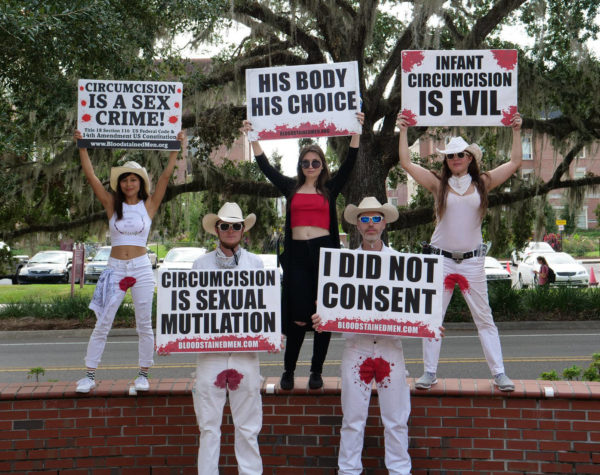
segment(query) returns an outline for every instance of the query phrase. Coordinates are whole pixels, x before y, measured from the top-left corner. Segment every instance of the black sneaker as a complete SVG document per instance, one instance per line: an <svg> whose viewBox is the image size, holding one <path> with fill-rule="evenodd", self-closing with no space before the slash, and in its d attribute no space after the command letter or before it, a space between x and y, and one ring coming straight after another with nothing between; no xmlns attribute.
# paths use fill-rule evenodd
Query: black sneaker
<svg viewBox="0 0 600 475"><path fill-rule="evenodd" d="M280 382L280 388L284 390L292 390L294 387L294 372L290 371L285 371L282 375Z"/></svg>
<svg viewBox="0 0 600 475"><path fill-rule="evenodd" d="M322 388L323 384L323 380L320 373L314 373L314 372L310 374L309 381L309 388L312 389L318 389Z"/></svg>

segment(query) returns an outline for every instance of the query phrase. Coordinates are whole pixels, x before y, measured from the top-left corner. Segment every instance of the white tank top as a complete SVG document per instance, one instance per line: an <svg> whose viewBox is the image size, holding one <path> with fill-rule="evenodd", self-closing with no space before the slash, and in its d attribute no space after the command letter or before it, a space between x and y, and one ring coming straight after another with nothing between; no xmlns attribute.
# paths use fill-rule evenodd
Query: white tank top
<svg viewBox="0 0 600 475"><path fill-rule="evenodd" d="M117 221L117 213L113 211L113 214L109 221L109 227L112 246L127 245L146 247L148 237L152 221L147 212L144 201L140 201L134 205L130 205L123 203L123 218Z"/></svg>
<svg viewBox="0 0 600 475"><path fill-rule="evenodd" d="M475 249L482 243L481 224L479 210L480 200L480 196L476 188L473 193L467 194L462 196L449 191L447 195L446 208L442 219L438 221L431 240L432 245L444 250L451 251L467 252Z"/></svg>

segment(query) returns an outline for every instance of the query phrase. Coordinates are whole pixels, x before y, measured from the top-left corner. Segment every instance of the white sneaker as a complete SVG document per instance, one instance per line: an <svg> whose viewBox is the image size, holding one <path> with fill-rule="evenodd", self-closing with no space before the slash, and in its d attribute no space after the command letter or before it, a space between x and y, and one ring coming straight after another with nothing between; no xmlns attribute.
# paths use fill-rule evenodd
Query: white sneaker
<svg viewBox="0 0 600 475"><path fill-rule="evenodd" d="M140 375L135 379L134 384L136 391L148 391L149 389L149 382L147 378L143 376Z"/></svg>
<svg viewBox="0 0 600 475"><path fill-rule="evenodd" d="M77 382L76 392L81 393L90 393L88 392L93 389L97 386L96 385L95 381L87 377L84 377Z"/></svg>
<svg viewBox="0 0 600 475"><path fill-rule="evenodd" d="M415 388L420 389L430 389L432 385L438 384L437 383L436 373L425 372L415 383Z"/></svg>
<svg viewBox="0 0 600 475"><path fill-rule="evenodd" d="M515 386L511 379L504 373L500 373L494 376L494 383L500 391L510 392L515 390Z"/></svg>

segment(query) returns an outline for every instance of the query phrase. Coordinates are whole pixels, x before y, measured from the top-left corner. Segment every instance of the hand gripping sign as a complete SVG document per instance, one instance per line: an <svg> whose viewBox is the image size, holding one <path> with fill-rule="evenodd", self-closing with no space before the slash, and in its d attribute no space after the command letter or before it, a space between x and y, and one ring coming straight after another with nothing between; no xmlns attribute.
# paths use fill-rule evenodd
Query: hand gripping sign
<svg viewBox="0 0 600 475"><path fill-rule="evenodd" d="M159 272L156 341L158 353L246 352L251 351L277 351L281 346L280 299L280 282L279 271L275 269L256 269L252 270L164 270Z"/></svg>
<svg viewBox="0 0 600 475"><path fill-rule="evenodd" d="M438 338L443 319L442 312L443 268L438 256L414 254L355 251L321 248L317 312L322 320L321 327L324 331Z"/></svg>
<svg viewBox="0 0 600 475"><path fill-rule="evenodd" d="M182 83L173 82L92 80L81 79L78 83L78 128L84 137L78 140L78 148L118 148L168 150L177 150L181 147L176 135L181 131L182 101Z"/></svg>
<svg viewBox="0 0 600 475"><path fill-rule="evenodd" d="M451 50L413 51L402 51L402 112L411 121L409 125L426 126L510 126L512 118L517 111L518 59L516 50Z"/></svg>
<svg viewBox="0 0 600 475"><path fill-rule="evenodd" d="M361 127L356 118L355 113L360 111L360 93L357 62L351 62L254 69L246 69L247 118L252 123L253 129L249 134L249 140L276 139L361 134Z"/></svg>

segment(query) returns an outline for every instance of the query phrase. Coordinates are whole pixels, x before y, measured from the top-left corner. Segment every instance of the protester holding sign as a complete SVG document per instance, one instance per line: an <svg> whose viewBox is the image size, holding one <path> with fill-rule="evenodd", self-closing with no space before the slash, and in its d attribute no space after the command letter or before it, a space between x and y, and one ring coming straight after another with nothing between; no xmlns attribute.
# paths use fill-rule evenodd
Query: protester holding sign
<svg viewBox="0 0 600 475"><path fill-rule="evenodd" d="M338 459L339 475L362 474L361 454L364 442L364 433L367 419L373 379L375 380L382 419L385 429L385 464L390 474L410 474L411 462L408 452L408 418L410 414L410 389L406 379L407 375L401 339L396 336L367 335L352 333L343 333L346 341L341 364L341 379L342 383L341 398L343 417L340 435L340 446ZM380 238L387 224L398 220L398 210L388 203L381 205L375 197L365 197L358 206L348 205L344 212L344 219L349 223L356 226L362 238L360 250L390 253L396 252L386 246ZM317 314L313 314L312 319L314 329L320 333L321 317Z"/></svg>
<svg viewBox="0 0 600 475"><path fill-rule="evenodd" d="M260 391L262 380L259 370L258 352L223 352L219 353L198 353L195 381L193 391L194 406L200 431L200 444L198 456L198 475L219 475L220 430L224 406L228 391L235 430L235 440L234 444L239 473L254 475L262 474L262 464L257 438L262 426L262 405ZM218 244L215 250L200 257L193 263L193 269L211 270L222 269L236 270L255 269L262 269L264 265L259 257L241 248L240 244L244 232L250 230L256 222L256 214L249 214L245 219L238 204L234 203L225 203L217 213L204 216L202 224L205 231L218 237Z"/></svg>
<svg viewBox="0 0 600 475"><path fill-rule="evenodd" d="M108 216L112 247L107 267L100 276L90 306L95 311L97 322L89 341L85 361L87 368L86 376L78 381L76 392L87 393L96 386L95 372L100 362L114 317L129 287L135 308L136 326L139 337L139 372L135 382L135 389L140 392L149 390L148 369L153 365L154 339L152 324L152 306L155 284L151 264L147 254L146 244L153 218L162 202L168 183L174 169L178 151L170 152L167 165L158 180L153 194L150 194L151 185L146 169L132 161L111 169L110 183L113 193L107 191L96 176L86 148L80 148L79 152L82 169L96 196L102 204ZM81 131L75 130L74 140L81 139ZM184 139L181 131L176 138L180 142Z"/></svg>
<svg viewBox="0 0 600 475"><path fill-rule="evenodd" d="M514 384L505 374L498 330L494 323L488 300L486 276L484 270L484 259L487 249L482 240L481 223L486 211L489 191L505 182L521 166L522 150L520 130L523 119L516 112L511 121L513 140L510 161L488 172L481 173L479 168L483 153L477 143L469 144L461 137L453 137L443 150L437 151L444 155L441 176L411 161L408 145L407 130L410 122L408 117L402 114L398 115L400 164L413 179L434 195L437 224L430 244L423 252L443 256L444 280L443 309L445 313L457 283L469 307L478 331L486 360L494 378L495 385L502 391L514 391ZM442 341L423 339L424 373L417 381L415 386L420 389L427 389L437 382L436 375Z"/></svg>
<svg viewBox="0 0 600 475"><path fill-rule="evenodd" d="M357 157L360 135L352 135L347 157L334 176L330 176L324 152L318 145L308 145L301 150L297 166L297 178L293 179L282 174L269 163L258 141L250 142L258 165L266 176L286 197L287 207L284 244L285 250L281 257L283 272L283 284L282 307L283 330L287 337L284 361L284 371L280 383L281 389L290 390L294 387L294 372L306 331L311 330L310 319L316 307L320 247L340 248L336 209L336 200L351 172ZM321 388L323 384L321 375L330 340L330 332L315 334L310 372L309 385L311 389ZM244 121L242 132L247 133L253 129L249 121ZM365 115L359 111L356 116L361 125Z"/></svg>

